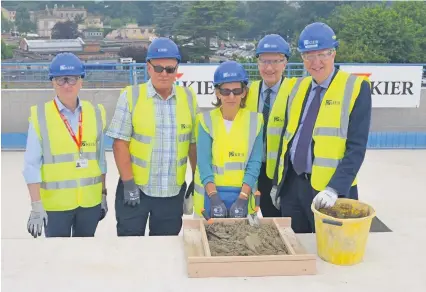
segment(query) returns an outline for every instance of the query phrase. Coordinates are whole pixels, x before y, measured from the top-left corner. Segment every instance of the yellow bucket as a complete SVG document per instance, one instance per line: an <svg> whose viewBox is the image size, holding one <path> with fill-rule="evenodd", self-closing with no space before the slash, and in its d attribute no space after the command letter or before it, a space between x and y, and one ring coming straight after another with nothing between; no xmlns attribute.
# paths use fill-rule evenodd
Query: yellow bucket
<svg viewBox="0 0 426 292"><path fill-rule="evenodd" d="M317 251L320 258L327 262L338 265L353 265L362 261L365 251L367 241L372 220L375 216L375 210L367 204L356 200L348 199L338 199L334 207L330 209L343 208L352 214L355 212L362 212L367 216L360 218L342 219L333 217L317 211L312 203L311 208L314 214L317 245Z"/></svg>

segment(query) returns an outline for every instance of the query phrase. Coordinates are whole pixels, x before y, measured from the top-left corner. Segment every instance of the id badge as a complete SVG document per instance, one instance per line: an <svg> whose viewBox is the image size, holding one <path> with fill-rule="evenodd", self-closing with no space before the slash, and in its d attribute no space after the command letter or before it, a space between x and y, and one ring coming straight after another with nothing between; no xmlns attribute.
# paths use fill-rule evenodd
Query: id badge
<svg viewBox="0 0 426 292"><path fill-rule="evenodd" d="M76 168L87 168L88 166L88 159L83 159L81 158L77 160L76 163Z"/></svg>

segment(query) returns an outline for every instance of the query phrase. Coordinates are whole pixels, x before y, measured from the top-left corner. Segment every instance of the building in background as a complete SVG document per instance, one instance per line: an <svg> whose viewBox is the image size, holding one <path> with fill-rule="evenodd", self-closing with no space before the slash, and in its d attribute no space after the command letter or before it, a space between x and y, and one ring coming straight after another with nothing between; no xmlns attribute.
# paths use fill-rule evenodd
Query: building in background
<svg viewBox="0 0 426 292"><path fill-rule="evenodd" d="M2 7L1 8L1 12L4 17L9 21L11 22L15 22L16 12L17 11L10 11Z"/></svg>
<svg viewBox="0 0 426 292"><path fill-rule="evenodd" d="M108 34L105 38L109 40L119 39L138 40L149 40L150 38L155 36L154 29L154 27L150 26L139 26L136 24L127 24L126 26L112 31Z"/></svg>
<svg viewBox="0 0 426 292"><path fill-rule="evenodd" d="M19 49L23 51L28 52L43 54L49 54L61 52L65 51L70 52L83 52L84 48L84 42L81 38L71 39L63 39L41 40L28 40L25 38L20 41Z"/></svg>

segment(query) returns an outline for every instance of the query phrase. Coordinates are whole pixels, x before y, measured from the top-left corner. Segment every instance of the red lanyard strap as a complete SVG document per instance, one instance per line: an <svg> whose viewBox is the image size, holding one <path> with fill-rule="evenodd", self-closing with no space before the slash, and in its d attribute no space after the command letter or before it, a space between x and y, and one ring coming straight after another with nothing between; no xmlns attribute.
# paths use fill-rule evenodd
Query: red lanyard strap
<svg viewBox="0 0 426 292"><path fill-rule="evenodd" d="M77 140L76 136L69 123L67 119L59 110L59 109L55 99L54 102L54 103L59 115L63 121L71 136L76 144L79 151L80 151L81 146L82 142L82 111L80 110L79 118L78 131L79 135L79 139Z"/></svg>

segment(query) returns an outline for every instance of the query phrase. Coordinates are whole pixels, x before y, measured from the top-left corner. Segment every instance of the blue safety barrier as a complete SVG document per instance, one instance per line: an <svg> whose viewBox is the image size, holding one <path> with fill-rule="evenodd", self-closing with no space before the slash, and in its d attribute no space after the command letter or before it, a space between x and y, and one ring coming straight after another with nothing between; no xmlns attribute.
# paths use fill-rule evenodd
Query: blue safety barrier
<svg viewBox="0 0 426 292"><path fill-rule="evenodd" d="M86 64L86 75L84 85L85 88L121 88L127 85L145 82L148 77L146 70L146 63L120 64L122 63L94 64ZM49 63L20 63L2 62L1 75L2 88L51 88L51 83L48 78L48 73ZM285 70L284 75L290 77L300 77L308 74L304 68L302 63L288 63ZM257 63L242 63L249 75L250 80L256 80L260 78ZM368 64L338 63L335 66L346 65L363 65L386 66L406 66L421 65L424 69L424 77L426 80L426 64ZM187 64L181 64L187 66L198 66L219 65L214 63L191 63Z"/></svg>
<svg viewBox="0 0 426 292"><path fill-rule="evenodd" d="M369 149L426 149L426 132L370 132L367 146ZM1 144L2 150L25 150L26 145L27 133L1 133ZM112 150L112 144L113 140L109 137L106 137L105 146L106 150Z"/></svg>

